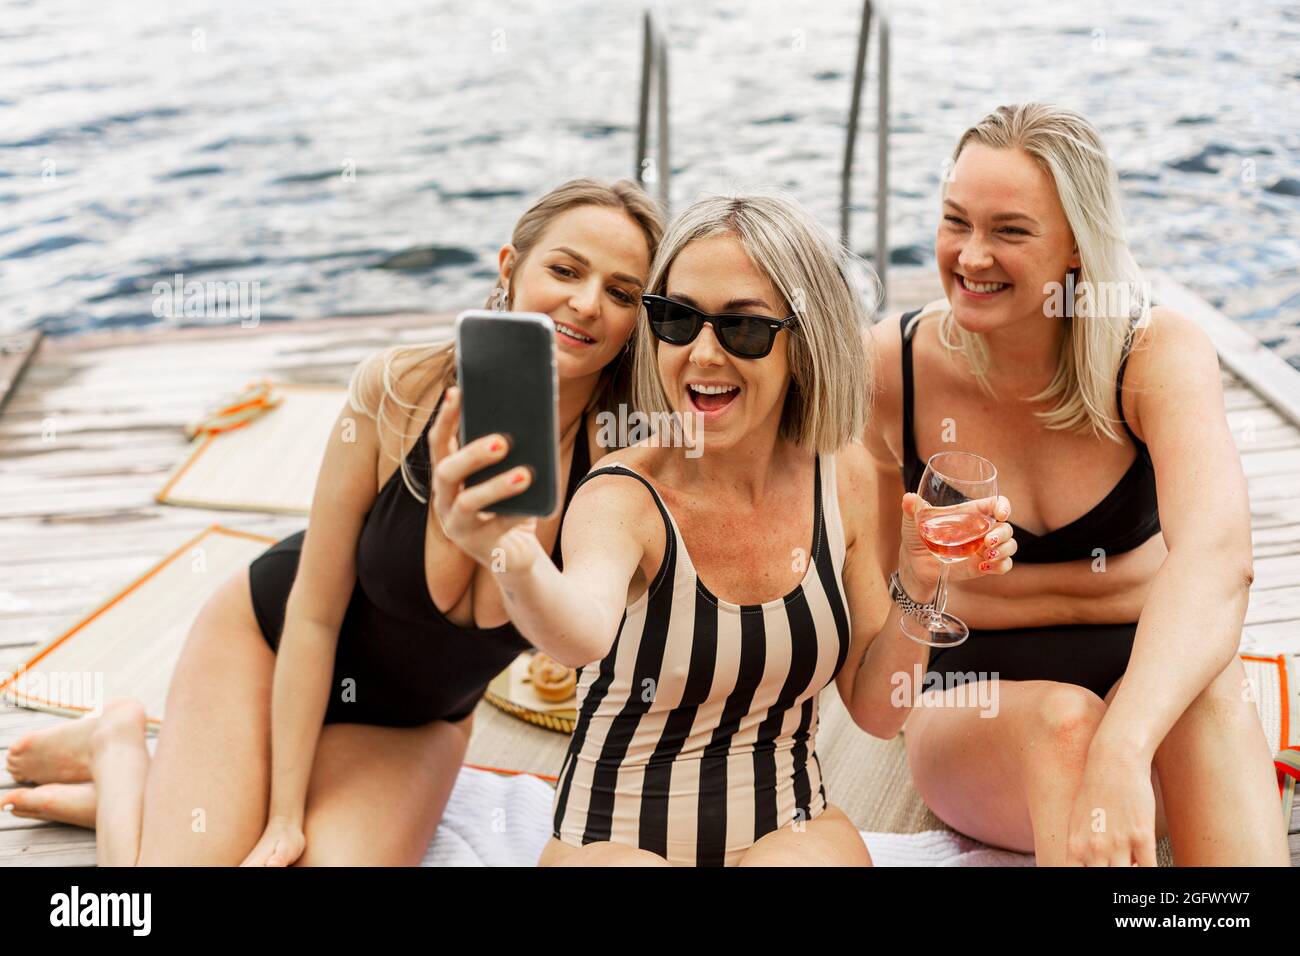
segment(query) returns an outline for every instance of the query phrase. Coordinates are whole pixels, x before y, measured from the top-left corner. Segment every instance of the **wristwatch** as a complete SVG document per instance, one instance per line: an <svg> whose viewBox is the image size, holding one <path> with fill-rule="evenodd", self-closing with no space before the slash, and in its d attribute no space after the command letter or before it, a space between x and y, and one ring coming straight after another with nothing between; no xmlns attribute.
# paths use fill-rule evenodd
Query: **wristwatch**
<svg viewBox="0 0 1300 956"><path fill-rule="evenodd" d="M917 610L934 611L934 606L933 602L928 603L918 602L911 598L903 588L897 570L891 574L889 581L891 598L906 614Z"/></svg>

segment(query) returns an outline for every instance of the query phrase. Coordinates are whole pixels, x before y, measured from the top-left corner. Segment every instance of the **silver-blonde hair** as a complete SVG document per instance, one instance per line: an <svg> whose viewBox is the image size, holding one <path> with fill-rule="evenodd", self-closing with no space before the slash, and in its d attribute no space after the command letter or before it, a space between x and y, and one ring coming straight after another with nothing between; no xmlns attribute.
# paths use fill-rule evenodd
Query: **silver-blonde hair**
<svg viewBox="0 0 1300 956"><path fill-rule="evenodd" d="M412 435L402 428L389 425L384 408L390 402L405 410L407 419L419 404L405 401L399 393L398 382L411 375L412 383L403 391L418 398L435 386L455 384L456 365L453 341L391 346L369 356L356 368L349 384L348 399L352 409L375 420L378 429L390 428L401 436L400 449ZM639 226L646 240L650 256L654 257L664 228L659 206L635 183L625 179L609 183L583 177L565 182L546 193L519 218L510 237L517 254L510 289L495 288L485 304L490 308L503 297L506 309L513 300L513 278L550 224L559 215L571 209L590 205L621 209ZM593 393L589 409L612 409L631 400L631 362L629 345L607 364ZM398 460L403 481L416 499L426 504L428 494L417 487L404 456Z"/></svg>
<svg viewBox="0 0 1300 956"><path fill-rule="evenodd" d="M878 286L871 268L842 247L799 203L781 193L703 197L671 221L650 270L646 292L665 294L668 272L680 252L694 240L730 235L738 239L757 268L768 277L798 321L786 329L791 382L782 413L779 435L798 446L829 454L861 435L867 420L872 383L870 370L864 358L862 332L875 308ZM652 415L673 410L658 373L657 345L644 312L635 335L633 395L636 408Z"/></svg>
<svg viewBox="0 0 1300 956"><path fill-rule="evenodd" d="M972 142L998 149L1024 149L1052 178L1078 250L1080 265L1074 278L1073 317L1061 317L1067 323L1054 376L1045 389L1027 400L1055 402L1047 411L1036 413L1050 429L1091 432L1119 441L1116 378L1133 322L1146 323L1151 309L1142 274L1127 244L1116 173L1096 128L1081 114L1066 108L1037 103L999 107L963 133L951 158L954 165L964 148ZM980 385L990 394L988 344L982 335L961 329L946 302L941 310L939 337L944 346L963 353Z"/></svg>

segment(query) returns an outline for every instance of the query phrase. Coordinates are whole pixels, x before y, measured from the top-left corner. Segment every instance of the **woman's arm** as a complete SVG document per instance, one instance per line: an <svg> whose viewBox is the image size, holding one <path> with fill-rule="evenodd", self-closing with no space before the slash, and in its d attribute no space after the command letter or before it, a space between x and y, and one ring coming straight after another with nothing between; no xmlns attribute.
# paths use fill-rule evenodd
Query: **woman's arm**
<svg viewBox="0 0 1300 956"><path fill-rule="evenodd" d="M637 481L600 475L581 487L570 504L562 529L563 573L544 554L525 568L507 569L496 577L512 622L533 644L566 666L579 667L605 657L614 643L627 602L630 587L647 551L641 539L644 515L628 494L647 497Z"/></svg>
<svg viewBox="0 0 1300 956"><path fill-rule="evenodd" d="M880 477L865 449L848 446L837 455L837 477L842 514L845 518L847 554L842 577L849 605L852 634L849 652L836 680L841 697L856 724L871 735L888 740L900 731L924 682L930 648L908 638L900 628L902 612L889 596L886 579L897 568L904 590L917 601L932 600L939 571L939 562L923 552L912 520L922 499L910 493L901 499L876 492ZM981 574L1004 575L1010 570L1015 547L1009 524L1010 503L1001 497L981 502L979 507L999 522L988 533L1004 556Z"/></svg>
<svg viewBox="0 0 1300 956"><path fill-rule="evenodd" d="M890 599L885 582L896 566L900 535L894 519L899 498L886 502L884 494L877 494L881 482L870 463L854 465L852 459L867 457L865 453L850 446L837 454L837 476L846 535L846 555L843 576L851 627L850 650L836 680L840 697L857 725L873 736L888 740L897 734L906 718L918 689L910 686L916 673L925 674L930 648L906 638L900 627L901 609Z"/></svg>
<svg viewBox="0 0 1300 956"><path fill-rule="evenodd" d="M431 430L430 443L438 461L434 468L434 509L448 539L494 573L511 621L535 646L566 666L579 667L606 656L615 639L630 587L644 558L652 524L647 521L649 499L636 482L602 475L585 484L574 496L565 515L561 541L566 571L559 572L535 537L536 519L488 513L483 510L495 502L517 495L528 487L530 476L526 467L514 468L470 488L463 487L466 478L509 453L503 435L487 435L457 449L454 436L459 419L461 390L450 388Z"/></svg>
<svg viewBox="0 0 1300 956"><path fill-rule="evenodd" d="M376 497L379 442L374 421L346 404L336 419L318 477L297 572L289 596L274 672L271 713L271 781L269 819L284 821L300 828L303 820L307 788L329 696L339 630L356 582L355 553L361 526ZM357 373L364 375L375 366L363 364Z"/></svg>
<svg viewBox="0 0 1300 956"><path fill-rule="evenodd" d="M1227 423L1216 351L1204 332L1189 319L1158 308L1140 346L1131 354L1125 384L1137 413L1130 423L1148 446L1155 468L1161 528L1169 552L1152 582L1123 680L1097 732L1089 753L1120 754L1149 765L1157 747L1191 702L1231 661L1238 648L1253 575L1253 557L1247 489L1240 458Z"/></svg>

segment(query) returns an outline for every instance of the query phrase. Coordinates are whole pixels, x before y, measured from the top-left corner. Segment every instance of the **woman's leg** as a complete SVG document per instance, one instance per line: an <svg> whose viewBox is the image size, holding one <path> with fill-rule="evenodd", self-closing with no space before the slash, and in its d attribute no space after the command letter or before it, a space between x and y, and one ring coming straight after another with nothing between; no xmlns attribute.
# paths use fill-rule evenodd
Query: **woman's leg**
<svg viewBox="0 0 1300 956"><path fill-rule="evenodd" d="M197 617L176 666L167 697L165 716L143 794L143 810L138 862L142 865L238 865L253 847L264 829L269 797L271 691L275 657L263 637L253 612L248 572L242 569L218 589ZM128 804L105 815L103 786L98 790L100 843L119 817L128 822L133 812Z"/></svg>
<svg viewBox="0 0 1300 956"><path fill-rule="evenodd" d="M538 862L539 867L584 866L670 866L667 860L652 852L608 841L599 841L575 847L552 837L548 842Z"/></svg>
<svg viewBox="0 0 1300 956"><path fill-rule="evenodd" d="M91 738L91 763L96 792L97 865L104 867L136 865L140 848L145 785L149 772L149 756L145 742L146 717L143 705L138 700L114 700L107 703Z"/></svg>
<svg viewBox="0 0 1300 956"><path fill-rule="evenodd" d="M1242 663L1235 655L1231 663L1192 703L1167 734L1155 753L1154 764L1165 791L1164 799L1174 858L1179 866L1290 865L1286 826L1282 816L1272 759Z"/></svg>
<svg viewBox="0 0 1300 956"><path fill-rule="evenodd" d="M907 719L904 736L913 779L923 798L937 816L955 829L992 846L1034 853L1039 866L1065 864L1068 820L1085 765L1087 750L1107 705L1095 694L1082 686L1050 681L1000 681L977 696L970 687L926 692ZM1157 808L1156 839L1167 831L1159 788L1153 772ZM997 709L960 705L963 700L997 700Z"/></svg>
<svg viewBox="0 0 1300 956"><path fill-rule="evenodd" d="M86 774L76 769L88 767L94 788L53 784L37 787L19 799L32 816L84 825L92 821L98 833L97 857L101 865L134 865L138 862L215 864L240 862L259 836L265 819L269 772L269 701L274 659L253 614L247 572L242 570L222 585L201 610L188 635L169 688L164 725L152 764L145 743L145 713L139 701L112 701L99 718L84 718L25 740L20 767L32 775L62 780Z"/></svg>
<svg viewBox="0 0 1300 956"><path fill-rule="evenodd" d="M297 865L418 866L436 831L460 769L468 743L473 715L457 723L437 721L410 729L345 723L329 724L323 728L310 779L304 824L305 850Z"/></svg>
<svg viewBox="0 0 1300 956"><path fill-rule="evenodd" d="M746 851L738 862L738 866L872 866L872 861L859 831L843 811L829 804L820 815L798 827L786 826L765 835Z"/></svg>

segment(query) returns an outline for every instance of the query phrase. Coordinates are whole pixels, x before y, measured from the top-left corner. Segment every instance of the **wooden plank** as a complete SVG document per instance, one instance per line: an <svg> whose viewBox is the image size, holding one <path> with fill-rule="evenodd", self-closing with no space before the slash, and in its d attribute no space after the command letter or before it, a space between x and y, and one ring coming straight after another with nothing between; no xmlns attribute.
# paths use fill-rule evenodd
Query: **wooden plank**
<svg viewBox="0 0 1300 956"><path fill-rule="evenodd" d="M1300 586L1289 586L1272 589L1260 590L1251 590L1250 601L1245 620L1246 625L1274 623L1295 620L1300 609Z"/></svg>
<svg viewBox="0 0 1300 956"><path fill-rule="evenodd" d="M1230 429L1237 438L1239 445L1244 444L1243 437L1250 430L1259 431L1272 428L1286 428L1289 432L1300 434L1295 425L1270 406L1265 405L1259 408L1225 412Z"/></svg>
<svg viewBox="0 0 1300 956"><path fill-rule="evenodd" d="M9 535L6 528L6 551L0 554L0 574L9 574L19 566L31 567L33 573L70 561L146 557L158 559L169 553L180 542L186 540L214 522L207 518L209 511L173 508L170 513L190 512L188 521L156 522L154 527L132 527L128 535L115 525L62 528L51 528L49 538L33 540L25 535ZM280 515L274 520L246 520L264 518L256 513L228 512L219 523L226 527L281 538L305 528L306 518Z"/></svg>
<svg viewBox="0 0 1300 956"><path fill-rule="evenodd" d="M399 329L448 328L454 323L455 313L396 312L392 313L326 317L315 320L295 320L291 322L264 322L253 328L243 328L238 325L180 328L172 326L144 329L127 329L89 333L72 337L63 345L66 350L81 352L130 346L134 347L161 343L178 344L234 337L245 339L269 335L326 333L342 331L381 338L380 330Z"/></svg>
<svg viewBox="0 0 1300 956"><path fill-rule="evenodd" d="M1242 455L1243 469L1248 479L1278 476L1284 476L1290 479L1297 496L1300 496L1300 450L1289 450L1263 451L1251 454Z"/></svg>
<svg viewBox="0 0 1300 956"><path fill-rule="evenodd" d="M1253 477L1247 475L1249 496L1252 503L1277 502L1290 502L1293 509L1297 499L1297 474L1264 475Z"/></svg>
<svg viewBox="0 0 1300 956"><path fill-rule="evenodd" d="M1239 324L1229 319L1198 295L1176 282L1165 272L1153 271L1147 273L1152 282L1154 298L1160 303L1193 319L1206 331L1219 354L1221 362L1294 424L1300 425L1300 374L1271 349L1266 346Z"/></svg>
<svg viewBox="0 0 1300 956"><path fill-rule="evenodd" d="M156 560L171 552L178 543L187 539L214 522L204 519L205 511L193 511L191 521L160 524L156 527L132 527L129 536L114 526L61 528L52 528L48 538L34 540L29 536L6 533L6 551L0 555L0 575L10 576L9 581L19 580L26 573L39 575L48 570L57 575L60 567L69 562L145 558ZM254 513L230 513L220 523L226 527L281 538L305 528L306 518L280 515L276 520L244 520L247 516L256 519L264 517ZM171 513L184 512L192 509L167 509Z"/></svg>
<svg viewBox="0 0 1300 956"><path fill-rule="evenodd" d="M1255 576L1252 590L1267 590L1280 587L1296 586L1300 585L1300 555L1285 555L1273 557L1256 557L1253 563Z"/></svg>
<svg viewBox="0 0 1300 956"><path fill-rule="evenodd" d="M70 867L95 866L95 831L59 825L35 830L12 830L0 831L0 866L47 866Z"/></svg>
<svg viewBox="0 0 1300 956"><path fill-rule="evenodd" d="M4 410L6 406L43 341L43 333L39 331L27 331L0 338L0 411Z"/></svg>
<svg viewBox="0 0 1300 956"><path fill-rule="evenodd" d="M1279 654L1300 654L1300 617L1290 620L1248 625L1243 630L1240 653L1250 653L1262 656L1273 656Z"/></svg>

